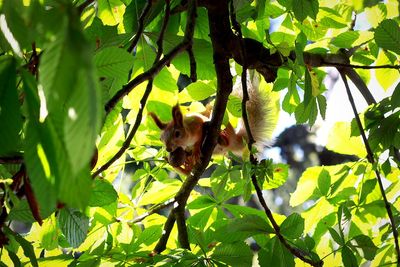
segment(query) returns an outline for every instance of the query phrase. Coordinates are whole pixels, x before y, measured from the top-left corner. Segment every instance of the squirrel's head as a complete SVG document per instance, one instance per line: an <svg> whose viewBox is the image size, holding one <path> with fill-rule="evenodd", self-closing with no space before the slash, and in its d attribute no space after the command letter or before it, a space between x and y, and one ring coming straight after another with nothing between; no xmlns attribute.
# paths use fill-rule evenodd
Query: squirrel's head
<svg viewBox="0 0 400 267"><path fill-rule="evenodd" d="M172 108L172 119L169 123L165 123L160 120L157 115L151 112L149 114L153 119L156 124L162 131L161 140L165 145L167 152L171 152L175 151L178 147L181 147L185 145L186 132L183 123L183 115L180 109L178 104Z"/></svg>

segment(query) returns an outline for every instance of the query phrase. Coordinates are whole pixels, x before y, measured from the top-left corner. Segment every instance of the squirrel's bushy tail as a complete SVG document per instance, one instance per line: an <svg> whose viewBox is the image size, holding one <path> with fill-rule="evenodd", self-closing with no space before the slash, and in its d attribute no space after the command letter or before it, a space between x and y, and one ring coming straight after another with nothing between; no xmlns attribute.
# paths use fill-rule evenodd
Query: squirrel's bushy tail
<svg viewBox="0 0 400 267"><path fill-rule="evenodd" d="M247 115L251 133L255 141L255 145L258 151L261 152L263 148L271 143L271 139L272 133L276 125L276 116L274 106L274 100L272 97L271 92L259 87L260 82L257 74L247 78L247 88L249 99L246 104L247 108ZM238 127L236 129L237 134L247 140L247 134L243 120L240 120ZM242 83L239 78L234 87L234 94L242 99Z"/></svg>

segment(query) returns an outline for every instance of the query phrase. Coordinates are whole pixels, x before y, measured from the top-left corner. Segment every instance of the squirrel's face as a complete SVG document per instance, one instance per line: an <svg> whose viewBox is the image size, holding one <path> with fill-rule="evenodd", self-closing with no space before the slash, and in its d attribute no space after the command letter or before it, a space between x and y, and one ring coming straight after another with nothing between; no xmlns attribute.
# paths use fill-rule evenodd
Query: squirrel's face
<svg viewBox="0 0 400 267"><path fill-rule="evenodd" d="M179 147L185 148L186 146L186 142L185 137L186 139L186 133L183 127L175 127L177 126L171 123L166 128L162 133L161 138L162 141L165 145L167 152L172 152L176 150Z"/></svg>

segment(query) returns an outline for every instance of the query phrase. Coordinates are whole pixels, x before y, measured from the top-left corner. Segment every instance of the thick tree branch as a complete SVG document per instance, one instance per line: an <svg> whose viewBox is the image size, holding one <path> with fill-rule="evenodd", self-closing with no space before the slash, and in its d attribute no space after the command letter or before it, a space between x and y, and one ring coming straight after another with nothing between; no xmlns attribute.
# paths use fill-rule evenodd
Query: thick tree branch
<svg viewBox="0 0 400 267"><path fill-rule="evenodd" d="M363 140L367 153L367 158L370 163L374 165L376 161L372 150L370 146L363 127L351 92L347 80L345 73L342 69L338 69L344 83L349 100L354 113L355 118ZM400 266L400 250L398 238L398 233L397 228L391 207L391 205L387 199L381 176L379 172L375 167L375 172L378 182L382 197L385 204L385 208L387 212L392 230L394 239L396 253L397 255L397 265Z"/></svg>
<svg viewBox="0 0 400 267"><path fill-rule="evenodd" d="M176 217L175 213L186 206L187 200L198 181L201 175L207 167L212 155L212 153L216 144L223 118L229 96L232 90L232 76L230 72L229 59L229 55L224 45L224 41L229 32L225 29L230 29L229 18L229 13L227 7L228 2L224 0L214 2L214 8L210 8L208 11L210 34L214 52L213 56L217 77L217 94L210 124L205 127L205 139L202 146L200 162L194 168L192 174L187 177L182 186L176 195L177 206L173 209L169 215L167 222L164 226L163 236L157 244L154 250L155 253L161 253L165 248ZM183 236L178 237L181 243L183 239ZM189 9L190 11L190 2Z"/></svg>

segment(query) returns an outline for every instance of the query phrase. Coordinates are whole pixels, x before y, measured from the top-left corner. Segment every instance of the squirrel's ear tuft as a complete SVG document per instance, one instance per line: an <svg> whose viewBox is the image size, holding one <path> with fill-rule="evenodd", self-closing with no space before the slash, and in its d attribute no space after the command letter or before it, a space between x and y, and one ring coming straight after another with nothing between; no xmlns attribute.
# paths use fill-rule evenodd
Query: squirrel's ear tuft
<svg viewBox="0 0 400 267"><path fill-rule="evenodd" d="M183 117L182 113L178 104L172 108L172 114L173 120L176 126L179 127L183 127Z"/></svg>
<svg viewBox="0 0 400 267"><path fill-rule="evenodd" d="M158 117L157 115L152 112L147 113L151 116L158 128L161 128L159 129L163 130L167 127L167 123L163 123Z"/></svg>

